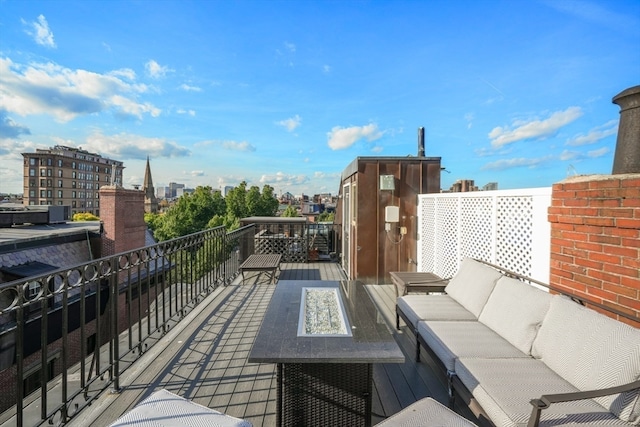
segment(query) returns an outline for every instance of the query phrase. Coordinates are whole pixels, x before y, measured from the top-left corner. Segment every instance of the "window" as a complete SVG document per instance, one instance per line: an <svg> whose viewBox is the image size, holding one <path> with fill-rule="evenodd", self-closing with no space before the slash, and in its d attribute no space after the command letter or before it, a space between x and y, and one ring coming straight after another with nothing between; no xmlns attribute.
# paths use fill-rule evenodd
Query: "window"
<svg viewBox="0 0 640 427"><path fill-rule="evenodd" d="M51 158L47 158L47 166L52 166L53 163Z"/></svg>
<svg viewBox="0 0 640 427"><path fill-rule="evenodd" d="M29 176L36 176L36 174L35 169L30 169L29 172Z"/></svg>
<svg viewBox="0 0 640 427"><path fill-rule="evenodd" d="M72 208L76 208L77 203L74 199L72 202ZM74 215L76 212L77 211L73 211Z"/></svg>
<svg viewBox="0 0 640 427"><path fill-rule="evenodd" d="M59 202L58 200L58 205L61 206L63 205L63 201L61 199Z"/></svg>
<svg viewBox="0 0 640 427"><path fill-rule="evenodd" d="M76 169L76 162L74 162L76 161L72 162L72 169Z"/></svg>
<svg viewBox="0 0 640 427"><path fill-rule="evenodd" d="M34 180L30 180L29 182L29 186L31 187L35 187L36 185L36 181Z"/></svg>
<svg viewBox="0 0 640 427"><path fill-rule="evenodd" d="M58 190L57 194L58 196L56 197L60 198L63 198L63 190Z"/></svg>
<svg viewBox="0 0 640 427"><path fill-rule="evenodd" d="M30 190L29 193L29 197L31 198L35 198L36 193L35 190Z"/></svg>
<svg viewBox="0 0 640 427"><path fill-rule="evenodd" d="M57 163L58 165L58 167L62 167L63 166L63 162L60 158Z"/></svg>
<svg viewBox="0 0 640 427"><path fill-rule="evenodd" d="M76 181L72 181L72 188L76 188Z"/></svg>
<svg viewBox="0 0 640 427"><path fill-rule="evenodd" d="M63 170L58 170L58 177L63 177Z"/></svg>
<svg viewBox="0 0 640 427"><path fill-rule="evenodd" d="M34 200L30 200L29 203L29 205L35 205L36 204Z"/></svg>
<svg viewBox="0 0 640 427"><path fill-rule="evenodd" d="M45 175L46 177L46 169L42 168L44 169L40 169L40 176L44 177Z"/></svg>
<svg viewBox="0 0 640 427"><path fill-rule="evenodd" d="M63 187L63 182L62 180L58 180L58 187L61 188Z"/></svg>
<svg viewBox="0 0 640 427"><path fill-rule="evenodd" d="M47 169L47 176L49 177L53 176L52 173L52 169Z"/></svg>
<svg viewBox="0 0 640 427"><path fill-rule="evenodd" d="M46 185L46 181L45 179L41 179L40 182L40 187L45 187Z"/></svg>
<svg viewBox="0 0 640 427"><path fill-rule="evenodd" d="M94 207L93 206L93 202L92 201L88 201L87 203L87 207L90 208Z"/></svg>
<svg viewBox="0 0 640 427"><path fill-rule="evenodd" d="M40 196L41 198L45 198L46 196L46 191L44 190L40 190Z"/></svg>
<svg viewBox="0 0 640 427"><path fill-rule="evenodd" d="M95 180L98 181L99 181L99 176L97 173L95 176Z"/></svg>
<svg viewBox="0 0 640 427"><path fill-rule="evenodd" d="M31 166L35 166L37 163L37 159L35 158L29 158L29 163Z"/></svg>
<svg viewBox="0 0 640 427"><path fill-rule="evenodd" d="M47 179L47 187L52 187L52 181L51 179Z"/></svg>
<svg viewBox="0 0 640 427"><path fill-rule="evenodd" d="M41 200L40 203L40 205L47 205L47 204L46 200Z"/></svg>
<svg viewBox="0 0 640 427"><path fill-rule="evenodd" d="M30 394L38 389L42 387L41 380L41 369L37 369L25 375L23 382L24 398ZM55 364L56 358L53 358L48 362L46 367L47 371L46 377L47 381L53 378L55 373Z"/></svg>
<svg viewBox="0 0 640 427"><path fill-rule="evenodd" d="M52 190L47 190L47 198L51 198L52 196Z"/></svg>
<svg viewBox="0 0 640 427"><path fill-rule="evenodd" d="M72 198L77 198L76 191L72 191Z"/></svg>
<svg viewBox="0 0 640 427"><path fill-rule="evenodd" d="M72 179L76 179L77 177L77 173L74 171L72 171Z"/></svg>

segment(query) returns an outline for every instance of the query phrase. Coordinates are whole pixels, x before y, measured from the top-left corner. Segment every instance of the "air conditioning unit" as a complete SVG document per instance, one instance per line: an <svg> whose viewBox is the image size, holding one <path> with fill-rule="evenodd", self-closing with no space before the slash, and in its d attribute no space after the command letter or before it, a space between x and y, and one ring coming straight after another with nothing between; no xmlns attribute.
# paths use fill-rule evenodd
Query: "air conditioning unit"
<svg viewBox="0 0 640 427"><path fill-rule="evenodd" d="M48 209L49 218L48 221L49 224L64 223L69 220L69 213L70 211L69 206L49 206Z"/></svg>

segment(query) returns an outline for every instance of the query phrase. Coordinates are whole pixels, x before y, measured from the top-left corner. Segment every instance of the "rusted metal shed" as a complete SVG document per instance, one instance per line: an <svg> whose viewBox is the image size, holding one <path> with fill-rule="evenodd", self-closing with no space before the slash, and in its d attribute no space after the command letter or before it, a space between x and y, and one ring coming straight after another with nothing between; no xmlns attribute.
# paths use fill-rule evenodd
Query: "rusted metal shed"
<svg viewBox="0 0 640 427"><path fill-rule="evenodd" d="M417 194L440 192L441 157L408 157L357 157L342 173L335 221L342 243L342 264L350 279L356 279L369 283L390 283L389 271L416 271L416 240L419 227L417 223Z"/></svg>

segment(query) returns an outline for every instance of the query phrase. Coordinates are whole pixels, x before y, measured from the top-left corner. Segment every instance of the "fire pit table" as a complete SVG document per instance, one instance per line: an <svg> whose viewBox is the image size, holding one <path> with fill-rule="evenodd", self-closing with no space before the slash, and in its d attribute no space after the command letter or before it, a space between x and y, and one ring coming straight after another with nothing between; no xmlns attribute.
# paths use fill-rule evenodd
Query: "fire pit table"
<svg viewBox="0 0 640 427"><path fill-rule="evenodd" d="M321 426L334 425L371 426L372 388L372 367L374 363L404 363L404 356L372 301L364 285L356 281L279 281L277 285L248 359L251 363L277 363L277 426Z"/></svg>

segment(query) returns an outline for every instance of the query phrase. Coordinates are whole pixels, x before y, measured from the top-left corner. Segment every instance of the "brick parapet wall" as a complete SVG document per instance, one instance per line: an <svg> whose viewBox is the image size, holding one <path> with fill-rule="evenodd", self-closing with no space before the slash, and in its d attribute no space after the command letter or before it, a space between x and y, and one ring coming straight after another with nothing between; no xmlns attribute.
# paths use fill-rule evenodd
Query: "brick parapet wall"
<svg viewBox="0 0 640 427"><path fill-rule="evenodd" d="M550 283L578 296L612 307L640 318L640 174L572 177L554 185L552 191L552 204L548 211L548 218L551 224L551 254Z"/></svg>
<svg viewBox="0 0 640 427"><path fill-rule="evenodd" d="M146 223L144 221L144 192L137 190L130 190L112 186L105 186L100 189L101 211L104 233L102 237L102 257L143 247L145 246Z"/></svg>

